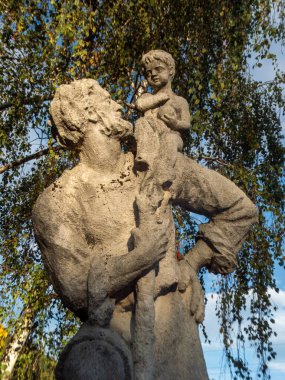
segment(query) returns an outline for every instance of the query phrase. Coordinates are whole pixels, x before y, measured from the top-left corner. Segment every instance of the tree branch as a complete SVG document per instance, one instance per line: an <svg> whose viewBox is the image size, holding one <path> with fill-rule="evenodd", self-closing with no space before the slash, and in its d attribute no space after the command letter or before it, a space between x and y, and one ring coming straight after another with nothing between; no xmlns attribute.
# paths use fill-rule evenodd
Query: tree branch
<svg viewBox="0 0 285 380"><path fill-rule="evenodd" d="M0 111L2 111L13 106L13 104L9 102L1 104L0 105Z"/></svg>
<svg viewBox="0 0 285 380"><path fill-rule="evenodd" d="M0 167L0 174L8 170L19 166L27 162L41 157L49 153L50 152L50 148L45 148L30 155L16 160ZM59 146L53 148L53 151L57 152L64 148L61 147Z"/></svg>
<svg viewBox="0 0 285 380"><path fill-rule="evenodd" d="M196 156L191 156L191 158L199 159L203 159L205 160L219 163L221 165L232 168L233 167L232 164L226 162L222 160L215 157L200 155Z"/></svg>
<svg viewBox="0 0 285 380"><path fill-rule="evenodd" d="M36 96L35 97L27 100L25 100L21 103L24 105L29 105L39 101L42 102L50 100L52 100L52 97L47 97L49 96L44 97ZM18 105L13 102L5 102L7 103L0 104L0 111L3 111L9 108Z"/></svg>

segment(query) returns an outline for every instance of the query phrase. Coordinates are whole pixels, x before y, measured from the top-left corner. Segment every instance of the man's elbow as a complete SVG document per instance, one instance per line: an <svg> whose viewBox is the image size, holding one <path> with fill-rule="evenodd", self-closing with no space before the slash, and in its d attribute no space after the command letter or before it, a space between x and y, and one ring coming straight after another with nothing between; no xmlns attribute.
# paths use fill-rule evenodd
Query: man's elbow
<svg viewBox="0 0 285 380"><path fill-rule="evenodd" d="M181 122L177 124L177 129L183 131L183 130L187 130L190 129L190 122L186 121L181 121Z"/></svg>
<svg viewBox="0 0 285 380"><path fill-rule="evenodd" d="M245 208L248 219L251 219L252 224L257 223L259 219L259 211L257 207L248 197L244 198L244 208Z"/></svg>

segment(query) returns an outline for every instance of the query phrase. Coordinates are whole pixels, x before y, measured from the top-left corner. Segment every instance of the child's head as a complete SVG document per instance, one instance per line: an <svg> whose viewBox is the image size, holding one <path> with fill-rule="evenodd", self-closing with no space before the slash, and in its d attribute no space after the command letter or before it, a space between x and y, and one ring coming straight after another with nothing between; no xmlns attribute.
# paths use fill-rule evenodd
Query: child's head
<svg viewBox="0 0 285 380"><path fill-rule="evenodd" d="M156 49L158 50L152 50L142 56L142 60L141 61L143 66L145 67L151 62L154 60L158 60L166 64L170 70L172 70L174 76L175 70L175 62L172 56L168 53L163 50L162 50Z"/></svg>
<svg viewBox="0 0 285 380"><path fill-rule="evenodd" d="M170 75L170 81L172 81L175 73L175 62L172 56L168 53L162 50L152 50L142 56L142 58L141 62L145 70L147 70L148 66L154 61L159 61L166 65L169 71Z"/></svg>

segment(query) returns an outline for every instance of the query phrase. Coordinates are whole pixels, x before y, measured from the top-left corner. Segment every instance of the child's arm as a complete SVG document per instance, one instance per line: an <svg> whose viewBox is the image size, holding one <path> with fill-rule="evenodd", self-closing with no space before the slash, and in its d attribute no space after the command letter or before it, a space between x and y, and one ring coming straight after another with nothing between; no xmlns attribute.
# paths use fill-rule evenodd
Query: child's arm
<svg viewBox="0 0 285 380"><path fill-rule="evenodd" d="M168 100L169 100L169 95L168 95L164 93L160 93L154 94L146 93L139 97L136 102L135 105L138 110L142 112L146 112L147 110L156 108L164 103Z"/></svg>
<svg viewBox="0 0 285 380"><path fill-rule="evenodd" d="M185 98L179 97L176 101L175 108L179 110L180 117L178 118L176 112L174 112L166 113L160 116L161 119L166 123L168 127L174 130L185 130L190 128L191 120L188 103Z"/></svg>
<svg viewBox="0 0 285 380"><path fill-rule="evenodd" d="M191 122L191 118L189 110L189 105L186 99L185 99L181 97L179 98L179 102L181 106L181 120L178 120L178 122L176 128L180 130L185 130L190 128Z"/></svg>

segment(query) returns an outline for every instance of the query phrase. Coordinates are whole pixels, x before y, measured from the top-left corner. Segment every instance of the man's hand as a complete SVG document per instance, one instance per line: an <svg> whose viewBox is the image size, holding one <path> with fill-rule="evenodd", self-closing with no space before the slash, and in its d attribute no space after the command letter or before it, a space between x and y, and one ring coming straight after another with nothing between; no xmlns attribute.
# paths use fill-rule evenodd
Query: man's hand
<svg viewBox="0 0 285 380"><path fill-rule="evenodd" d="M134 238L134 246L137 251L143 256L144 260L149 261L149 264L154 264L158 261L164 258L167 250L168 242L167 231L165 230L165 226L156 224L148 225L139 228L135 228L132 232L133 240Z"/></svg>
<svg viewBox="0 0 285 380"><path fill-rule="evenodd" d="M180 276L178 284L178 291L184 292L189 285L191 288L191 292L190 309L191 315L194 316L197 323L202 323L204 319L205 313L204 297L204 293L201 285L197 277L197 273L195 271L185 259L180 261L179 262L180 272Z"/></svg>

